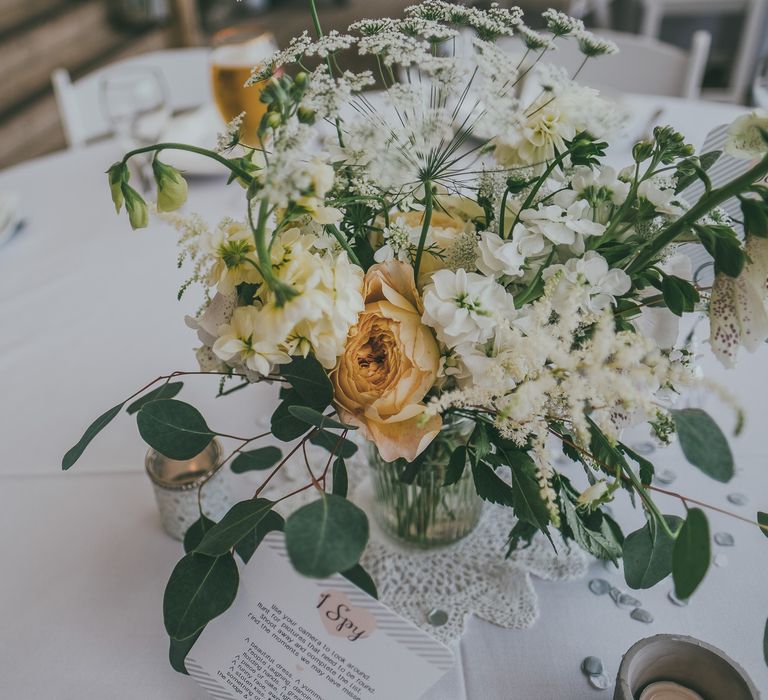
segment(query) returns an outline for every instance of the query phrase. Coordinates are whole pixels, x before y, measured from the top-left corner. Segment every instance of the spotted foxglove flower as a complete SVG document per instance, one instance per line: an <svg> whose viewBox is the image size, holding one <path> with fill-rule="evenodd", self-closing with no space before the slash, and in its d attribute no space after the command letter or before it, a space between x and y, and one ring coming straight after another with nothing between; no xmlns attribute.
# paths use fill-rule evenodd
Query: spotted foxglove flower
<svg viewBox="0 0 768 700"><path fill-rule="evenodd" d="M741 274L735 279L721 272L716 276L711 295L710 308L710 341L713 352L725 367L734 367L739 347L743 346L750 352L754 352L768 337L768 239L751 235L747 237L746 250L748 260Z"/></svg>
<svg viewBox="0 0 768 700"><path fill-rule="evenodd" d="M454 347L462 343L475 343L487 341L492 335L499 319L511 316L514 312L512 297L506 293L505 289L491 278L460 269L456 271L440 270L433 274L431 283L425 288L423 297L424 307L423 322L433 328L439 340L450 348Z"/></svg>

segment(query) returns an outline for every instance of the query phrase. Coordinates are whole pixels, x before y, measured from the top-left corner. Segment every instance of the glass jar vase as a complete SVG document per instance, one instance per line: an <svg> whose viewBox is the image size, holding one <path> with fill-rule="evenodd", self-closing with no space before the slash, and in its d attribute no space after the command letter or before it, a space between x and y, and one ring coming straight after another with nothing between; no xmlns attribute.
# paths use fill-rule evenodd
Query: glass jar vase
<svg viewBox="0 0 768 700"><path fill-rule="evenodd" d="M443 486L450 457L457 446L465 444L474 426L471 421L459 420L445 424L438 435L412 465L402 458L392 462L383 461L374 443L368 443L368 456L372 471L373 491L373 515L384 531L402 541L415 546L425 548L449 544L469 534L479 522L484 503L477 494L470 468L466 465L461 477L455 484Z"/></svg>

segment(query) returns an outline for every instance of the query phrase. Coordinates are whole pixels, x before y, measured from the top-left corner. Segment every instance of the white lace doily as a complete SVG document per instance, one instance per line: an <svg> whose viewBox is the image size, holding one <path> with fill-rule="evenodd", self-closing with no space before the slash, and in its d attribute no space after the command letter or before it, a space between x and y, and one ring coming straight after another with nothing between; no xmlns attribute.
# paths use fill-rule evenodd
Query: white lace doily
<svg viewBox="0 0 768 700"><path fill-rule="evenodd" d="M376 583L380 600L442 642L449 642L461 636L467 615L472 614L502 627L521 629L529 627L538 619L539 611L532 575L551 581L579 579L586 574L588 563L586 555L576 546L568 547L556 532L552 533L557 552L545 537L538 535L530 547L515 552L510 559L505 559L507 537L516 520L509 508L486 504L480 523L472 533L455 544L428 550L408 547L387 536L370 516L371 537L361 562ZM369 514L373 511L370 504L372 492L363 449L347 462L351 499ZM303 459L286 465L283 476L288 482L301 483L307 480ZM318 497L311 489L281 504L293 510ZM446 623L436 627L428 621L428 614L436 609L448 615ZM324 452L319 448L310 448L310 462L322 464Z"/></svg>

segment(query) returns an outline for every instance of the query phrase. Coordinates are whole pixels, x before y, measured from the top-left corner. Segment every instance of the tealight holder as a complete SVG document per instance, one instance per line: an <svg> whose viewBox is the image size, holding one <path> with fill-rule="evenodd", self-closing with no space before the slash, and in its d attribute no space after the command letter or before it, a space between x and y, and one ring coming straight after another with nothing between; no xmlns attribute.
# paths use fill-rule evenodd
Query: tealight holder
<svg viewBox="0 0 768 700"><path fill-rule="evenodd" d="M705 700L759 700L760 695L742 667L719 649L695 638L681 635L660 634L639 641L630 648L623 657L619 670L615 687L614 700L645 700L649 698L656 700L686 700L699 697Z"/></svg>
<svg viewBox="0 0 768 700"><path fill-rule="evenodd" d="M145 461L146 470L153 485L162 525L166 532L175 539L182 540L187 530L200 517L200 504L206 517L218 521L234 503L225 471L220 465L221 457L221 444L214 438L205 450L189 460L172 460L150 448L147 453ZM202 484L199 506L198 502L198 491Z"/></svg>

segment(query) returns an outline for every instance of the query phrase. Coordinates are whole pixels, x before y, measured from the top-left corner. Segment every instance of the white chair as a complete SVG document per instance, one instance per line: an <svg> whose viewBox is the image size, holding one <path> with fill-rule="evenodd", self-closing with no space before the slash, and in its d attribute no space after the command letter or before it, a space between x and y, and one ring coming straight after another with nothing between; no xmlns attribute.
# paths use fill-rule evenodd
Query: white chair
<svg viewBox="0 0 768 700"><path fill-rule="evenodd" d="M620 49L619 54L590 58L576 78L579 83L600 89L606 92L627 92L688 98L695 99L700 96L701 84L709 52L711 37L707 31L694 32L690 51L650 38L627 33L598 30L596 35L614 41ZM557 50L550 52L544 57L544 61L569 68L573 74L584 58L575 41L562 39L556 42Z"/></svg>
<svg viewBox="0 0 768 700"><path fill-rule="evenodd" d="M707 91L713 97L736 102L743 102L747 94L761 42L764 38L766 14L768 10L768 0L640 0L643 13L642 17L641 34L650 37L659 37L663 17L701 17L738 14L743 16L741 35L734 53L734 60L728 87L724 90Z"/></svg>
<svg viewBox="0 0 768 700"><path fill-rule="evenodd" d="M209 48L184 48L150 52L108 65L72 82L68 71L61 68L54 71L52 77L54 92L68 146L72 148L81 146L89 141L110 134L112 129L102 107L100 93L100 82L109 72L126 68L152 68L162 79L165 87L167 105L172 113L194 108L211 101L209 70Z"/></svg>

